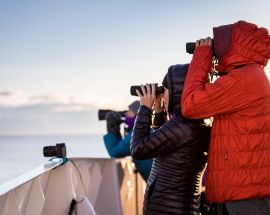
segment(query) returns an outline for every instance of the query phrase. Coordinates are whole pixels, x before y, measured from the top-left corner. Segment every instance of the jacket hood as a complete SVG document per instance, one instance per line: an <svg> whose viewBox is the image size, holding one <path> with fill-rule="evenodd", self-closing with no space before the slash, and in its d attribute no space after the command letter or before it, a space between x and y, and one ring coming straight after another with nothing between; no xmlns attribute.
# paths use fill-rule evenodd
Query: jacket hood
<svg viewBox="0 0 270 215"><path fill-rule="evenodd" d="M229 25L225 25L213 28L214 42L214 44L215 56L219 59L226 53L230 46L231 42L233 29L233 25L231 24Z"/></svg>
<svg viewBox="0 0 270 215"><path fill-rule="evenodd" d="M263 28L259 28L257 25L243 21L239 21L231 25L220 26L213 29L214 37L214 46L217 58L218 58L218 71L225 71L231 68L248 64L252 64L254 63L259 64L262 66L266 66L268 61L270 58L270 37L267 29Z"/></svg>
<svg viewBox="0 0 270 215"><path fill-rule="evenodd" d="M173 114L177 113L181 114L181 98L184 85L184 83L186 76L188 70L189 64L180 64L176 65L173 65L169 67L167 75L167 79L169 94L169 101L168 110L169 114Z"/></svg>

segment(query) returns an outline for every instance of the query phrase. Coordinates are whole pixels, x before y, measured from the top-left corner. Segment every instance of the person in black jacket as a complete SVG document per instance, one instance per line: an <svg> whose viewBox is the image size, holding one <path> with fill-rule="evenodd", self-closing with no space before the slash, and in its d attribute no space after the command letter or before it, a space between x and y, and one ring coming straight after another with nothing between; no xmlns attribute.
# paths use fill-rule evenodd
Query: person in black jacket
<svg viewBox="0 0 270 215"><path fill-rule="evenodd" d="M143 209L144 215L187 214L199 214L199 202L201 181L201 177L206 165L208 145L210 136L210 128L204 125L202 120L192 120L184 118L181 114L180 102L185 79L188 68L188 64L182 65L174 65L170 67L163 81L164 93L163 97L164 99L166 112L161 110L160 103L160 99L155 97L155 85L146 84L146 89L142 86L142 95L138 90L137 93L140 97L140 107L136 117L134 129L131 141L131 154L134 159L147 159L154 158L154 159L144 198L144 207ZM155 132L149 132L151 128L152 114L152 108L155 102L155 112L154 121L155 127Z"/></svg>

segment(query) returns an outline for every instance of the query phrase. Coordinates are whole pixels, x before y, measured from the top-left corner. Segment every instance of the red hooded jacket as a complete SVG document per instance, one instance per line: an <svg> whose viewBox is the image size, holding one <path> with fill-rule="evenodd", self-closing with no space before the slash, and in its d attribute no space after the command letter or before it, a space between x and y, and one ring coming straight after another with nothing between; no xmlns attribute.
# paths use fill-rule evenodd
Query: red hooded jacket
<svg viewBox="0 0 270 215"><path fill-rule="evenodd" d="M185 117L192 118L202 118L213 116L214 120L212 127L208 161L208 174L206 184L206 196L209 201L220 203L237 200L258 198L270 196L270 84L264 69L270 57L270 37L267 30L250 23L240 21L232 25L232 34L230 45L223 56L219 58L219 69L227 72L227 75L222 76L213 83L208 83L208 74L211 70L212 50L211 46L200 46L196 47L189 69L184 88L182 98L182 113Z"/></svg>

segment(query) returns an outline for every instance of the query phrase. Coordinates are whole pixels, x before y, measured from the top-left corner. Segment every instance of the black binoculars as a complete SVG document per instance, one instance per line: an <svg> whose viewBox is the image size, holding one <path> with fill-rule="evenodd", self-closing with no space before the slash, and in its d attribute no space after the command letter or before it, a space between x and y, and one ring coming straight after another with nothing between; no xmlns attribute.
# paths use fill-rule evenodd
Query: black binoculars
<svg viewBox="0 0 270 215"><path fill-rule="evenodd" d="M138 96L136 90L138 90L142 96L143 93L142 92L141 85L135 85L130 87L130 91L131 95L136 96ZM163 86L158 86L157 82L155 85L156 86L155 90L156 90L155 92L156 96L157 96L164 93L164 89ZM144 85L145 90L146 90L146 86ZM151 88L151 85L150 86Z"/></svg>
<svg viewBox="0 0 270 215"><path fill-rule="evenodd" d="M66 157L66 148L65 143L58 143L54 146L47 146L43 147L43 153L44 157L56 157L60 158L62 157Z"/></svg>
<svg viewBox="0 0 270 215"><path fill-rule="evenodd" d="M193 54L195 50L196 46L196 43L194 42L189 42L187 43L186 44L186 52L189 54ZM212 45L213 49L213 54L214 52L214 40L212 40L213 46Z"/></svg>
<svg viewBox="0 0 270 215"><path fill-rule="evenodd" d="M112 111L114 110L106 109L99 109L98 112L98 119L101 120L105 120L105 117L108 112ZM116 111L122 116L120 117L124 117L125 116L125 112L127 111Z"/></svg>
<svg viewBox="0 0 270 215"><path fill-rule="evenodd" d="M193 54L195 50L196 46L196 43L194 42L189 42L187 43L186 44L186 52L189 54Z"/></svg>

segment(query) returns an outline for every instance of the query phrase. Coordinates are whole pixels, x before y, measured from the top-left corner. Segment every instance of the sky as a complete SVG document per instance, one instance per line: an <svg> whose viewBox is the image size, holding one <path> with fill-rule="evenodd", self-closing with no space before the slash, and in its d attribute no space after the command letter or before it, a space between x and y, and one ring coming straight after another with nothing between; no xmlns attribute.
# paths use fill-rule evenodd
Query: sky
<svg viewBox="0 0 270 215"><path fill-rule="evenodd" d="M117 110L125 110L129 104L137 98L129 94L130 86L147 83L160 83L170 65L190 62L192 56L185 52L185 43L195 41L200 38L212 36L212 28L221 25L234 23L240 20L245 20L270 29L270 0L255 1L247 0L234 1L230 0L225 1L139 0L134 1L128 0L48 0L44 1L30 0L0 0L0 135L53 134L101 134L105 132L105 122L98 121L97 116L98 109L103 108Z"/></svg>

